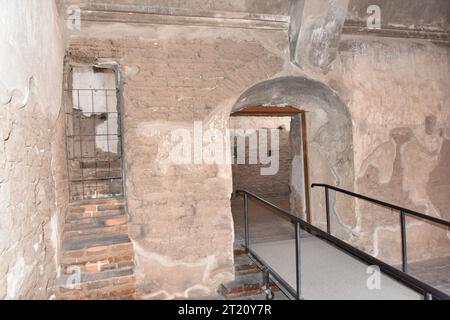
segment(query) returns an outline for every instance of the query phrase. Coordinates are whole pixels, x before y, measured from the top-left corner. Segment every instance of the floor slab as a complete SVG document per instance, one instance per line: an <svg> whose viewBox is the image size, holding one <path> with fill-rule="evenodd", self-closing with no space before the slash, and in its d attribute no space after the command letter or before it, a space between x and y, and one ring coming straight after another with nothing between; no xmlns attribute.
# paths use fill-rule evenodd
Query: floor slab
<svg viewBox="0 0 450 320"><path fill-rule="evenodd" d="M368 271L368 266L344 252L315 237L302 238L301 249L302 297L307 300L415 300L420 300L424 298L420 295L389 277L382 274L380 278L380 289L370 290L367 285L368 280L371 275ZM295 242L290 240L254 244L250 247L294 288L296 283L295 262Z"/></svg>

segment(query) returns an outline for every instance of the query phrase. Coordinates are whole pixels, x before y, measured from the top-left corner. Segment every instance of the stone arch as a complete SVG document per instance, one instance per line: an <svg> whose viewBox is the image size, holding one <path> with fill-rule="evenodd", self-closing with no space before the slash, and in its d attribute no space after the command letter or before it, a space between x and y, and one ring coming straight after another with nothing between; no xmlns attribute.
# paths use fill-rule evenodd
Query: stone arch
<svg viewBox="0 0 450 320"><path fill-rule="evenodd" d="M281 77L258 83L247 90L238 99L231 111L233 114L251 107L265 107L296 108L305 113L306 118L308 149L308 156L310 165L309 172L311 182L320 182L338 186L350 190L354 190L354 161L352 121L350 113L346 105L336 93L323 83L303 77ZM343 236L348 235L350 230L356 226L357 221L353 201L349 199L334 198L334 193L331 200L334 209L333 222L336 232ZM312 222L321 226L325 225L324 202L323 190L315 190L311 192L311 210Z"/></svg>

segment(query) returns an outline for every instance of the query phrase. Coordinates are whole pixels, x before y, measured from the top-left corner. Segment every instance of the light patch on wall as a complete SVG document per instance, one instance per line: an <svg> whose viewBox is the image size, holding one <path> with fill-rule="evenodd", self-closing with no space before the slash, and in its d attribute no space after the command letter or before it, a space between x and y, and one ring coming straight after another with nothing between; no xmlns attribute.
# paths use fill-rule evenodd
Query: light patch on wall
<svg viewBox="0 0 450 320"><path fill-rule="evenodd" d="M16 260L14 266L9 269L7 276L7 298L12 299L17 298L20 289L24 280L32 269L32 266L27 266L23 257L19 256Z"/></svg>
<svg viewBox="0 0 450 320"><path fill-rule="evenodd" d="M202 291L204 295L212 294L211 287L217 287L220 283L231 280L233 274L223 273L225 274L220 273L216 275L213 274L217 267L217 261L216 256L211 255L204 258L200 258L196 261L192 262L187 262L180 260L175 260L170 257L161 255L157 253L148 251L136 242L133 242L137 264L140 261L145 261L144 265L150 265L154 272L158 272L158 269L167 270L163 272L171 273L169 268L172 268L174 273L181 271L180 267L185 267L190 269L191 277L198 278L198 274L202 275L201 279L201 283L197 283L193 284L185 290L179 292L162 289L151 293L144 296L144 298L158 298L171 299L183 297L187 299L192 291ZM165 286L171 286L170 281L168 281ZM175 275L172 280L177 278Z"/></svg>
<svg viewBox="0 0 450 320"><path fill-rule="evenodd" d="M30 77L27 86L24 90L24 92L18 89L14 89L11 91L7 90L5 85L0 82L0 105L4 105L11 104L15 108L21 108L25 107L30 99L31 93L35 91L34 77Z"/></svg>
<svg viewBox="0 0 450 320"><path fill-rule="evenodd" d="M51 237L50 235L51 242L55 250L54 260L56 269L59 277L60 274L60 270L58 261L59 251L59 243L58 239L59 229L58 227L59 223L58 219L58 215L57 213L52 216L52 217L50 221Z"/></svg>
<svg viewBox="0 0 450 320"><path fill-rule="evenodd" d="M309 135L312 137L316 136L316 135L324 125L326 125L329 120L328 119L328 115L324 110L320 109L317 109L312 112L308 113L308 122Z"/></svg>

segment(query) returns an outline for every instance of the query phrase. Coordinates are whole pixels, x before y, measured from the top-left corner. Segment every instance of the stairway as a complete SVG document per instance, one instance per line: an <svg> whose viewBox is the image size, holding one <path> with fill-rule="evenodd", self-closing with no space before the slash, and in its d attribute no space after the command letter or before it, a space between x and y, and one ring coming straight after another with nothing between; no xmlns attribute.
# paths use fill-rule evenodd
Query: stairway
<svg viewBox="0 0 450 320"><path fill-rule="evenodd" d="M242 248L238 247L234 249L235 267L235 280L221 285L218 291L219 297L226 300L258 300L265 299L266 295L263 288L263 274L260 268L250 259ZM280 292L279 288L272 282L270 282L270 287L275 296L275 299L285 299L284 295Z"/></svg>
<svg viewBox="0 0 450 320"><path fill-rule="evenodd" d="M60 265L61 275L57 280L55 291L56 298L62 300L70 300L87 299L92 300L115 299L136 299L136 293L134 271L134 258L133 247L128 234L128 219L123 198L112 198L110 199L102 199L79 201L70 204L69 212L66 218L63 239L63 251L60 258Z"/></svg>

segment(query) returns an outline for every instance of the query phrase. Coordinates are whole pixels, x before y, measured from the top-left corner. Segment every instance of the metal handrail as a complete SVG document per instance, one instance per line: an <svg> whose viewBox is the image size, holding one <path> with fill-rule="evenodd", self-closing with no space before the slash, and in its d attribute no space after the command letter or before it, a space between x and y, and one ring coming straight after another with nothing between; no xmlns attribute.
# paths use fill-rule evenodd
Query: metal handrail
<svg viewBox="0 0 450 320"><path fill-rule="evenodd" d="M352 197L364 200L399 212L400 214L401 237L402 253L402 269L404 273L408 272L408 265L407 242L406 216L410 216L435 223L446 227L450 227L450 222L405 208L382 201L359 194L350 191L326 184L312 184L312 188L321 187L325 189L326 212L327 232L331 234L330 219L329 190L333 190L340 193L348 195Z"/></svg>
<svg viewBox="0 0 450 320"><path fill-rule="evenodd" d="M301 235L300 233L302 228L310 233L324 240L330 244L342 250L361 261L370 265L377 265L382 272L390 276L413 290L422 294L426 300L438 299L443 300L450 300L450 296L443 292L376 258L360 250L305 221L298 217L293 215L288 211L250 192L243 190L238 190L237 193L244 195L245 242L245 249L251 258L255 258L256 262L268 269L270 273L284 288L288 293L296 297L298 301L301 297ZM275 213L291 221L295 225L296 235L295 239L296 245L296 287L295 291L280 275L276 274L250 247L249 241L248 200L249 196L266 206L275 210Z"/></svg>
<svg viewBox="0 0 450 320"><path fill-rule="evenodd" d="M408 215L417 217L418 218L441 224L445 226L450 227L450 222L445 220L444 220L421 213L405 208L375 199L340 188L325 184L320 184L314 183L316 184L312 184L312 188L318 187L322 187L337 191L344 194L354 197L386 207L390 208L397 211L401 211Z"/></svg>

